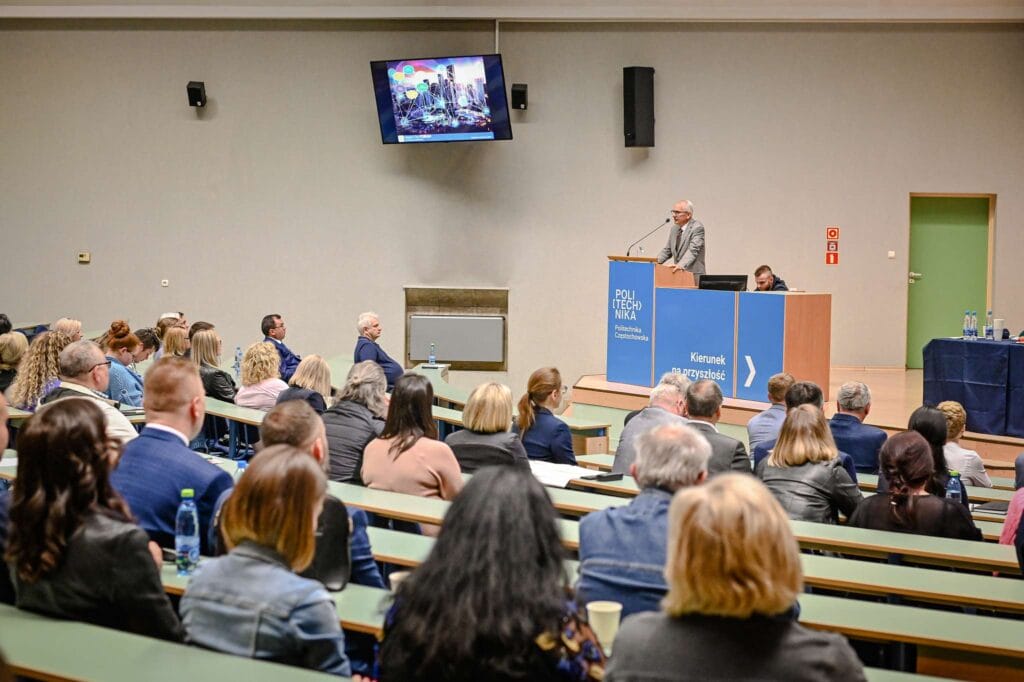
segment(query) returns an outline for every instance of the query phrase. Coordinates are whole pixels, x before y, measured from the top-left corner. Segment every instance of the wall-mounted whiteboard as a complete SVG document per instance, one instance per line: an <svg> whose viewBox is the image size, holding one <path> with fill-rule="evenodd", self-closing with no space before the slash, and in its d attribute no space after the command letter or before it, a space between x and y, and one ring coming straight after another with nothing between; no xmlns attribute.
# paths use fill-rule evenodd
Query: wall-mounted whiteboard
<svg viewBox="0 0 1024 682"><path fill-rule="evenodd" d="M409 357L412 362L422 362L428 358L431 343L436 344L437 361L443 363L466 362L504 362L505 320L504 316L429 315L415 314L409 316Z"/></svg>

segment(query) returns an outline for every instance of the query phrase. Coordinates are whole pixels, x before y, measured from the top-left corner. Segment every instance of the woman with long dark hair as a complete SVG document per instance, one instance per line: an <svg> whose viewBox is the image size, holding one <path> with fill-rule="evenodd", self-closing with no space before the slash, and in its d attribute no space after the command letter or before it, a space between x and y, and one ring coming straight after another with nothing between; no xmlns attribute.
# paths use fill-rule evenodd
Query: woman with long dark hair
<svg viewBox="0 0 1024 682"><path fill-rule="evenodd" d="M925 405L915 409L908 422L908 429L919 433L928 444L933 464L933 472L926 486L928 493L940 497L946 496L946 486L950 478L950 472L945 457L944 448L948 427L944 413L935 407ZM879 481L878 492L887 492L890 483L883 469ZM969 510L969 501L966 489L961 485L961 503Z"/></svg>
<svg viewBox="0 0 1024 682"><path fill-rule="evenodd" d="M459 465L450 447L437 439L437 428L432 415L433 390L429 380L422 375L411 373L402 376L396 381L383 431L365 447L361 475L364 483L371 488L451 500L458 494L462 487L462 478ZM438 526L422 524L424 534L437 535Z"/></svg>
<svg viewBox="0 0 1024 682"><path fill-rule="evenodd" d="M159 571L159 551L134 522L128 506L109 482L109 473L119 456L118 445L106 437L104 415L94 401L86 398L66 398L41 407L19 432L17 479L10 506L10 533L5 557L16 587L18 607L58 617L69 618L170 640L182 640L182 629L162 587Z"/></svg>
<svg viewBox="0 0 1024 682"><path fill-rule="evenodd" d="M850 517L848 525L865 528L935 536L975 540L982 540L981 532L974 524L969 511L963 505L930 492L935 479L934 449L918 431L905 431L890 437L880 451L881 472L889 482L889 489L865 500Z"/></svg>
<svg viewBox="0 0 1024 682"><path fill-rule="evenodd" d="M601 679L604 658L589 628L575 615L563 561L565 557L557 531L557 515L541 484L526 470L515 467L490 467L477 472L451 506L430 556L399 586L393 607L386 618L381 655L381 682L447 681L578 680Z"/></svg>
<svg viewBox="0 0 1024 682"><path fill-rule="evenodd" d="M566 388L562 383L562 378L558 368L546 367L534 371L529 378L526 392L519 401L515 430L520 436L529 459L576 465L571 434L567 424L554 415L554 411L561 405Z"/></svg>

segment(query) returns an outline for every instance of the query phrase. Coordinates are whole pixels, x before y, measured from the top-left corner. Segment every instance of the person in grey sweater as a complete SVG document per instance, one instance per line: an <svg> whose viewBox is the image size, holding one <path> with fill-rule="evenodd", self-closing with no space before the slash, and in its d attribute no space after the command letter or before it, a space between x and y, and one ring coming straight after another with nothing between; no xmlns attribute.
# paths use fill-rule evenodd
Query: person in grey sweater
<svg viewBox="0 0 1024 682"><path fill-rule="evenodd" d="M665 572L670 587L660 612L637 613L624 621L614 642L614 653L604 679L608 682L664 682L668 680L775 680L825 682L866 680L862 666L851 646L842 635L814 631L800 625L794 616L796 599L804 587L799 552L786 515L768 490L752 476L727 472L705 484L678 491L670 507L668 555Z"/></svg>
<svg viewBox="0 0 1024 682"><path fill-rule="evenodd" d="M662 425L671 424L685 425L687 421L683 418L685 396L678 386L668 383L660 383L651 390L649 406L640 411L635 417L628 422L621 433L612 468L613 473L628 473L636 458L635 441L638 436Z"/></svg>

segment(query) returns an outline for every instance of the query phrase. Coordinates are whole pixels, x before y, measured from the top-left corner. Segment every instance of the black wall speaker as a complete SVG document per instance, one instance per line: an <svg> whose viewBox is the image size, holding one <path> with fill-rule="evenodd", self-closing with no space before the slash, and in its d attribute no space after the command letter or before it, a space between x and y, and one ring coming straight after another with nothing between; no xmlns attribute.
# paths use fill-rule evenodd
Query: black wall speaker
<svg viewBox="0 0 1024 682"><path fill-rule="evenodd" d="M511 106L513 109L526 110L528 107L528 97L527 84L512 84L511 89Z"/></svg>
<svg viewBox="0 0 1024 682"><path fill-rule="evenodd" d="M655 147L654 92L654 77L655 69L651 67L623 67L624 127L625 147Z"/></svg>
<svg viewBox="0 0 1024 682"><path fill-rule="evenodd" d="M194 81L190 81L187 86L187 92L190 106L197 107L203 107L206 105L207 101L204 82Z"/></svg>

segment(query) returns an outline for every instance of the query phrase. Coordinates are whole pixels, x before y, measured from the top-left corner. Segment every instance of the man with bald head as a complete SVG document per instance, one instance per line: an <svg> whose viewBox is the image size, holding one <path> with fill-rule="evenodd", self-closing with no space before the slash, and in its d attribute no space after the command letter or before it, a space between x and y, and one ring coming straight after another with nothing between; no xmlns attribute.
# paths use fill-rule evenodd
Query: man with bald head
<svg viewBox="0 0 1024 682"><path fill-rule="evenodd" d="M684 270L699 275L705 274L705 228L702 223L693 218L693 204L688 200L682 200L673 206L671 213L674 224L670 231L668 242L659 254L656 262L660 264L670 261L673 271Z"/></svg>
<svg viewBox="0 0 1024 682"><path fill-rule="evenodd" d="M91 340L79 340L68 345L58 355L59 385L41 399L43 404L70 397L85 397L93 400L104 414L107 435L112 439L124 443L136 438L138 434L128 419L118 408L116 402L109 399L104 393L109 386L111 360L106 358L99 346Z"/></svg>
<svg viewBox="0 0 1024 682"><path fill-rule="evenodd" d="M214 505L219 496L234 484L229 475L189 448L189 442L202 430L205 414L205 394L197 368L191 361L176 357L164 357L153 364L145 375L145 391L143 401L147 422L140 436L125 447L116 469L111 473L111 483L126 501L141 527L162 547L174 548L175 519L183 488L193 488L200 526L201 552L208 553L207 538Z"/></svg>

